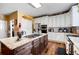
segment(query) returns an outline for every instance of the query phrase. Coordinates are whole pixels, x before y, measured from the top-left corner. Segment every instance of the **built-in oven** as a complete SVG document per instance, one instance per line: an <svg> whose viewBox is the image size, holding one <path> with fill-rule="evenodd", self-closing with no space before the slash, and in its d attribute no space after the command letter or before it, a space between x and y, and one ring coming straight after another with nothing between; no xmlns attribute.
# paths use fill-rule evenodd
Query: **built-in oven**
<svg viewBox="0 0 79 59"><path fill-rule="evenodd" d="M47 33L47 25L41 25L41 32L43 33Z"/></svg>

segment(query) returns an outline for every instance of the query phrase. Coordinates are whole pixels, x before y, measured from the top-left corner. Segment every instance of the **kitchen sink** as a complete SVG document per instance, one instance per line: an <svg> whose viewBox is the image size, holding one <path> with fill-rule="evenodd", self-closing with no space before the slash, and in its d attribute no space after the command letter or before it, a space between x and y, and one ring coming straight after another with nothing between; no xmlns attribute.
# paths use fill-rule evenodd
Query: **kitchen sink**
<svg viewBox="0 0 79 59"><path fill-rule="evenodd" d="M23 37L30 38L34 38L40 36L40 34L34 34L25 36Z"/></svg>

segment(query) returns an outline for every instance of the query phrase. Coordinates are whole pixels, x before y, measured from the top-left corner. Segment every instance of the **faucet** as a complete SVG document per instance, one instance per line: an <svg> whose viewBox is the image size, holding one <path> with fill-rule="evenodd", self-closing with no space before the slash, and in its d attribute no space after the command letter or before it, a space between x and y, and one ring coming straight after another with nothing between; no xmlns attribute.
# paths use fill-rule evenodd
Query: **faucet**
<svg viewBox="0 0 79 59"><path fill-rule="evenodd" d="M17 41L19 41L20 40L22 36L21 32L17 32L17 37L18 35Z"/></svg>
<svg viewBox="0 0 79 59"><path fill-rule="evenodd" d="M17 32L18 39L16 40L18 41L23 37L21 36L27 33L24 31L20 31L22 32Z"/></svg>

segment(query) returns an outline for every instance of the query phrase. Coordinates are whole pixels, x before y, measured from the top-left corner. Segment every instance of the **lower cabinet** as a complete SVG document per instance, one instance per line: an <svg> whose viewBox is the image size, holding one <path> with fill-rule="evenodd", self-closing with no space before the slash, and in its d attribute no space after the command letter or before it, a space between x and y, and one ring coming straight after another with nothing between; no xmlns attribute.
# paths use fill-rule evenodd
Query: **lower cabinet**
<svg viewBox="0 0 79 59"><path fill-rule="evenodd" d="M65 41L65 33L60 33L48 32L48 37L49 41L52 41L63 42Z"/></svg>
<svg viewBox="0 0 79 59"><path fill-rule="evenodd" d="M2 49L1 53L4 55L38 55L42 53L42 52L46 47L48 43L48 35L46 35L44 36L39 38L34 40L34 41L27 43L23 45L12 50L11 50L2 43L1 44L1 49L2 47L1 51Z"/></svg>
<svg viewBox="0 0 79 59"><path fill-rule="evenodd" d="M22 46L15 49L14 50L14 54L17 55L22 55L27 54L25 55L32 54L31 52L32 46L32 42L30 42Z"/></svg>
<svg viewBox="0 0 79 59"><path fill-rule="evenodd" d="M32 48L32 54L37 55L41 54L42 52L46 47L48 43L48 35L44 36L38 39L33 41L32 44L33 45Z"/></svg>
<svg viewBox="0 0 79 59"><path fill-rule="evenodd" d="M33 47L32 45L32 54L37 55L39 54L39 39L35 40L32 42Z"/></svg>

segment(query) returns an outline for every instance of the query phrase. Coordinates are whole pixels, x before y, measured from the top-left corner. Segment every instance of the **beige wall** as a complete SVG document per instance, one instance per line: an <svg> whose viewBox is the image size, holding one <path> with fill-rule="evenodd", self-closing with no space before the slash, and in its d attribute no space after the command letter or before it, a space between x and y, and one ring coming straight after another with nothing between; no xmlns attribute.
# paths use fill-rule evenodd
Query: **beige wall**
<svg viewBox="0 0 79 59"><path fill-rule="evenodd" d="M20 20L24 18L25 20L29 20L32 21L32 33L34 28L34 27L33 23L34 25L33 17L22 12L18 11L18 20Z"/></svg>
<svg viewBox="0 0 79 59"><path fill-rule="evenodd" d="M12 19L17 20L17 26L13 27L17 29L18 32L19 28L18 30L18 25L19 21L18 23L19 19L20 19L20 20L24 18L24 19L29 20L31 20L33 23L33 17L22 12L18 11L15 11L10 14L8 15L5 15L5 19L7 22L7 33L9 30L8 31L9 25L9 21ZM34 27L32 22L32 24L33 29ZM14 20L14 22L15 22L15 21Z"/></svg>

